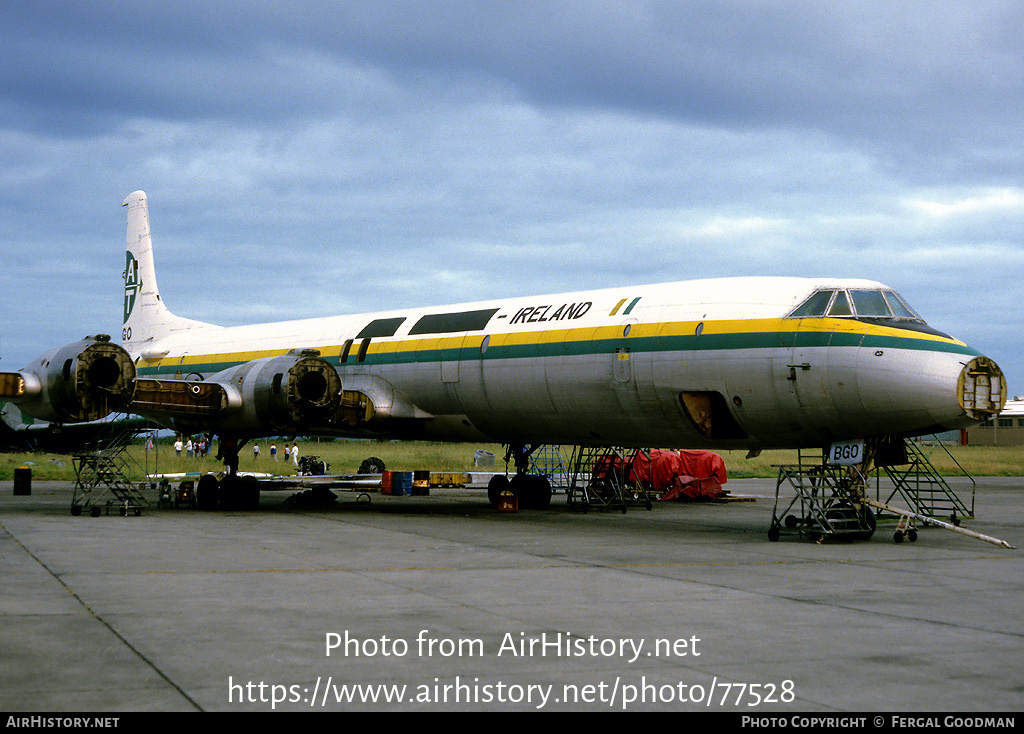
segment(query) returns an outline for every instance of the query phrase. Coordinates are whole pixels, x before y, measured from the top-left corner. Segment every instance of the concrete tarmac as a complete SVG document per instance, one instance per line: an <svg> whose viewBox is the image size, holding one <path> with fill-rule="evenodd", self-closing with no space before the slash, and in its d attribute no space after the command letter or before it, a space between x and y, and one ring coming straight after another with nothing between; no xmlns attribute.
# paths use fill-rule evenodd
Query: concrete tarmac
<svg viewBox="0 0 1024 734"><path fill-rule="evenodd" d="M141 516L71 517L68 483L33 482L31 496L14 496L12 482L0 482L0 710L11 712L446 710L682 710L762 712L1016 712L1024 705L1024 612L1024 555L938 528L921 529L918 542L895 544L885 525L869 541L815 543L793 536L769 543L774 480L732 480L725 487L735 495L758 496L757 502L722 504L657 503L651 511L579 513L557 495L550 510L498 514L479 490L449 488L425 497L375 497L368 505L347 494L327 509L297 509L282 502L287 494L265 494L258 510L241 513L147 508ZM975 499L976 517L963 525L1024 548L1023 480L980 478Z"/></svg>

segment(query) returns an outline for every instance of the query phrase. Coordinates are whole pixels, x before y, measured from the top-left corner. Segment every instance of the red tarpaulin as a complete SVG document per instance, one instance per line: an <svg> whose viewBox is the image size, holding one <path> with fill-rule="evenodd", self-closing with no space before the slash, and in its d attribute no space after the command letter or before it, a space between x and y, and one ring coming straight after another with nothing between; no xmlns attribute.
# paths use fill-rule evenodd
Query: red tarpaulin
<svg viewBox="0 0 1024 734"><path fill-rule="evenodd" d="M714 499L723 494L722 485L727 482L725 464L721 456L710 451L694 450L670 451L652 449L649 462L645 453L639 451L633 456L631 479L646 483L653 491L664 492L662 500L684 499L693 500Z"/></svg>

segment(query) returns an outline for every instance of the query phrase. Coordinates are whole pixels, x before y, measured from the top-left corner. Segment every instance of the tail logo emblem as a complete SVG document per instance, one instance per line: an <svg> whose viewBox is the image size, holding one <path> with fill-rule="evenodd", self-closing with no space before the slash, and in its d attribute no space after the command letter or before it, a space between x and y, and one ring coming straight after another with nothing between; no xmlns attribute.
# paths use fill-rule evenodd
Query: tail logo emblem
<svg viewBox="0 0 1024 734"><path fill-rule="evenodd" d="M126 267L123 275L125 284L124 305L124 322L127 322L133 310L137 296L142 286L142 284L139 274L138 262L130 251L126 251Z"/></svg>

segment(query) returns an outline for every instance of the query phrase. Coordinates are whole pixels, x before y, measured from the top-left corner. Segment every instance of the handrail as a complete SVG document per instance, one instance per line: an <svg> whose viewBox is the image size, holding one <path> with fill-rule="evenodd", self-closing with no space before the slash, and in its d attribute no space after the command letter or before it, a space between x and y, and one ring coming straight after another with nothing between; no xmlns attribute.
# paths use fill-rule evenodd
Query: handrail
<svg viewBox="0 0 1024 734"><path fill-rule="evenodd" d="M937 435L933 434L935 440L935 444L941 447L942 449L953 462L964 476L971 481L972 485L971 502L970 511L972 518L974 515L974 509L976 484L975 480L960 463L939 438Z"/></svg>

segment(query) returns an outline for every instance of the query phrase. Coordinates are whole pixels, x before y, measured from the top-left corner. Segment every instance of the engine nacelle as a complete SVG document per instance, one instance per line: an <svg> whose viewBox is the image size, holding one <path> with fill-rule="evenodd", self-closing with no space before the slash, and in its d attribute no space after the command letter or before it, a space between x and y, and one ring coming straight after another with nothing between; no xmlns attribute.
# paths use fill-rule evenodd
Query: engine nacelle
<svg viewBox="0 0 1024 734"><path fill-rule="evenodd" d="M17 373L0 373L0 399L16 403L24 413L41 420L62 423L80 422L100 419L113 412L127 411L132 400L136 374L135 365L126 350L119 345L111 343L108 335L96 335L53 350L41 356Z"/></svg>
<svg viewBox="0 0 1024 734"><path fill-rule="evenodd" d="M222 385L227 393L227 407L222 418L216 421L217 429L252 435L283 433L300 433L304 430L323 426L331 421L338 409L341 397L341 379L334 367L314 350L295 350L287 355L257 359L225 370L210 377L207 381Z"/></svg>
<svg viewBox="0 0 1024 734"><path fill-rule="evenodd" d="M334 424L340 433L351 436L392 435L418 435L426 422L435 419L433 415L419 408L405 395L384 379L374 375L359 374L347 377L341 407Z"/></svg>

